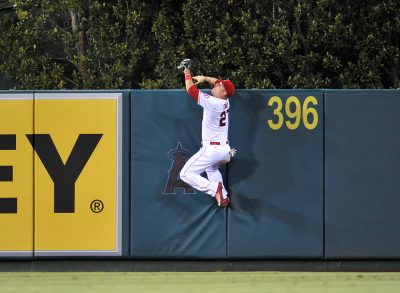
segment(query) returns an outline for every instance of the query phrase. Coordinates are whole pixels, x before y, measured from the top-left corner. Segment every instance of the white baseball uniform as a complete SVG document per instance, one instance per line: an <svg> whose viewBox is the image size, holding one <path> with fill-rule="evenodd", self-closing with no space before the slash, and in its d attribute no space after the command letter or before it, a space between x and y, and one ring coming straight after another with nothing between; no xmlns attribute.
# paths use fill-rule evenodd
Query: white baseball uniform
<svg viewBox="0 0 400 293"><path fill-rule="evenodd" d="M223 182L222 175L218 169L221 161L226 161L229 157L230 146L228 140L229 112L230 105L228 100L220 99L202 92L198 91L197 103L204 108L203 112L202 129L202 146L199 151L188 160L180 173L180 178L185 182L198 190L206 193L214 197L218 186L218 182ZM227 198L227 191L223 185L223 198ZM205 170L207 174L207 178L200 176Z"/></svg>

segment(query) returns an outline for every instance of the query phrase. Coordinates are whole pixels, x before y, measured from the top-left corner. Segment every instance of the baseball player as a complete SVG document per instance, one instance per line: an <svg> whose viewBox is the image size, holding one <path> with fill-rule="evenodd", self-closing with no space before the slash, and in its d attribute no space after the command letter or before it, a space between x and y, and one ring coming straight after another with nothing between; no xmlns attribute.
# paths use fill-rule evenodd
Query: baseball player
<svg viewBox="0 0 400 293"><path fill-rule="evenodd" d="M236 151L230 148L228 138L229 114L230 105L229 98L234 94L235 90L234 84L229 80L220 80L212 77L202 76L196 76L192 78L191 73L189 68L185 67L184 71L186 89L195 102L203 108L202 133L202 146L199 151L188 160L180 173L180 178L185 182L193 187L214 197L219 207L226 207L230 204L230 200L227 196L227 192L223 184L222 176L218 168L223 164L229 161ZM212 90L212 95L200 92L196 85L205 82L214 86ZM207 174L207 178L200 176L205 170ZM193 79L197 81L194 85Z"/></svg>

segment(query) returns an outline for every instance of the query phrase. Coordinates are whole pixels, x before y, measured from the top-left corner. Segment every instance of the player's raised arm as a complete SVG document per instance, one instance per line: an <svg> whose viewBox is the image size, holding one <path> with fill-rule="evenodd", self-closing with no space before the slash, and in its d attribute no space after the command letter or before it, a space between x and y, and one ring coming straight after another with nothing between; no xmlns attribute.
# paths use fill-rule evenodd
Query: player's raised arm
<svg viewBox="0 0 400 293"><path fill-rule="evenodd" d="M189 68L185 68L184 70L185 78L185 82L186 90L189 91L189 88L194 85L193 78L192 80L191 72Z"/></svg>
<svg viewBox="0 0 400 293"><path fill-rule="evenodd" d="M199 91L195 84L194 85L193 81L189 67L184 69L185 79L185 83L186 89L190 96L197 102L198 102Z"/></svg>

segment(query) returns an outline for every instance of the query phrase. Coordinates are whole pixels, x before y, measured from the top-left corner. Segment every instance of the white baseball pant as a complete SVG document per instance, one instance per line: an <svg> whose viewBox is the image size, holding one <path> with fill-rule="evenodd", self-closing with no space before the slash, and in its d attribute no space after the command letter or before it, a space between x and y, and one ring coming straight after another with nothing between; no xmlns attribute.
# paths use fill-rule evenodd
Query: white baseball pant
<svg viewBox="0 0 400 293"><path fill-rule="evenodd" d="M217 192L218 182L223 182L222 175L218 169L220 166L221 161L226 161L229 157L230 146L228 144L220 145L211 145L208 143L203 143L203 145L198 152L187 161L180 173L180 177L182 180L196 189L215 197L215 193ZM228 194L223 184L223 198L226 198ZM207 179L200 175L205 171L207 174Z"/></svg>

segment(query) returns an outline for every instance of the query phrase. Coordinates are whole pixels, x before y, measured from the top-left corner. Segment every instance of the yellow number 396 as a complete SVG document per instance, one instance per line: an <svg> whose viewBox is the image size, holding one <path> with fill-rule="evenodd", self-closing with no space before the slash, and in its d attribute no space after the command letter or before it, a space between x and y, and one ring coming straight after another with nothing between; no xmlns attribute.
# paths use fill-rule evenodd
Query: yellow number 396
<svg viewBox="0 0 400 293"><path fill-rule="evenodd" d="M313 96L308 96L305 100L302 107L299 99L295 96L290 96L285 103L285 110L286 115L289 119L286 121L286 125L290 130L294 130L298 128L302 120L304 125L307 129L312 130L316 128L318 124L318 114L315 108L309 106L310 102L314 106L318 104L317 99ZM282 99L277 96L272 96L269 100L268 105L272 107L276 104L276 105L272 114L278 118L273 120L272 119L268 120L268 124L271 129L276 130L280 129L283 125L285 121L284 116L282 113L283 105ZM293 106L294 104L294 109L292 110Z"/></svg>

